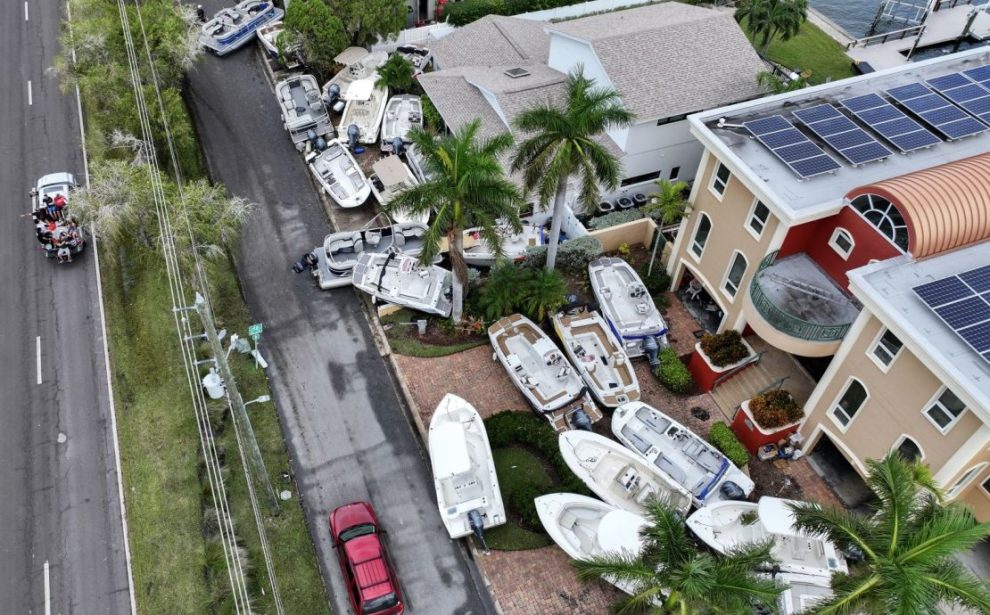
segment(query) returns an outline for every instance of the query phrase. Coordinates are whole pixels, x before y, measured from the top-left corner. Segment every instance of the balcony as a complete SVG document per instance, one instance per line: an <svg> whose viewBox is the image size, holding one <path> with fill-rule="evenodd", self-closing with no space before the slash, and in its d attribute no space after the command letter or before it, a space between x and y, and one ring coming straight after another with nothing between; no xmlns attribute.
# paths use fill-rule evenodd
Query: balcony
<svg viewBox="0 0 990 615"><path fill-rule="evenodd" d="M860 310L860 306L840 287L805 253L796 254L777 260L775 251L764 259L752 281L744 305L744 312L751 328L771 344L793 354L814 357L833 355Z"/></svg>

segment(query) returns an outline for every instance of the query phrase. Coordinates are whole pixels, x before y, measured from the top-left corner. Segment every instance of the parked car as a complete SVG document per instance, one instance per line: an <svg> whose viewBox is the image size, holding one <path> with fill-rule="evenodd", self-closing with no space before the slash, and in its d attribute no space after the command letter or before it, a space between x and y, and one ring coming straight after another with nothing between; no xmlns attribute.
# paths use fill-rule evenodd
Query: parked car
<svg viewBox="0 0 990 615"><path fill-rule="evenodd" d="M404 612L401 591L381 537L383 531L372 506L366 502L355 502L337 508L329 516L330 533L347 586L350 601L355 613L359 615L399 615Z"/></svg>

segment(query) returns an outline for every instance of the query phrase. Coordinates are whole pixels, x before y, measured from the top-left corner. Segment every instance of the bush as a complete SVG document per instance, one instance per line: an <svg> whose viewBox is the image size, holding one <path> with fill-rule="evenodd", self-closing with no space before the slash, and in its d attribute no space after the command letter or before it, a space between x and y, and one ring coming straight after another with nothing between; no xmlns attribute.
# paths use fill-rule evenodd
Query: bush
<svg viewBox="0 0 990 615"><path fill-rule="evenodd" d="M768 429L780 427L801 420L804 415L803 409L797 403L789 391L780 389L763 392L749 401L749 407L755 421L762 427Z"/></svg>
<svg viewBox="0 0 990 615"><path fill-rule="evenodd" d="M445 127L444 121L435 106L427 95L424 92L421 96L421 103L423 115L424 125L427 130L438 134L443 132Z"/></svg>
<svg viewBox="0 0 990 615"><path fill-rule="evenodd" d="M551 486L546 493L569 492L585 495L592 495L583 482L574 475L560 454L557 434L547 421L531 414L507 410L494 415L484 420L490 444L493 449L508 446L525 446L548 462L560 480L559 484ZM541 526L537 520L537 527Z"/></svg>
<svg viewBox="0 0 990 615"><path fill-rule="evenodd" d="M663 386L672 392L682 394L690 392L693 388L693 380L690 372L678 356L675 349L668 346L659 352L659 363L656 369L655 374Z"/></svg>
<svg viewBox="0 0 990 615"><path fill-rule="evenodd" d="M725 455L734 464L739 467L746 465L750 458L749 452L732 431L726 423L720 421L713 424L708 435L708 441Z"/></svg>
<svg viewBox="0 0 990 615"><path fill-rule="evenodd" d="M593 217L588 224L588 228L593 229L600 229L615 226L637 220L644 217L643 211L637 209L631 209L627 210L615 211L601 216Z"/></svg>
<svg viewBox="0 0 990 615"><path fill-rule="evenodd" d="M531 529L538 531L542 529L542 524L535 506L535 499L545 494L555 492L551 486L549 490L534 483L527 483L519 487L510 493L509 501L506 504L519 515L524 525Z"/></svg>
<svg viewBox="0 0 990 615"><path fill-rule="evenodd" d="M588 236L569 240L559 245L557 255L556 268L569 273L577 273L584 272L591 261L601 256L604 250L600 241L596 238ZM520 262L520 266L527 268L543 268L546 262L547 246L536 246L527 248Z"/></svg>
<svg viewBox="0 0 990 615"><path fill-rule="evenodd" d="M741 334L733 329L717 334L706 334L701 341L702 350L714 366L721 367L732 365L741 361L749 356L750 352L747 346L743 344Z"/></svg>
<svg viewBox="0 0 990 615"><path fill-rule="evenodd" d="M462 2L444 4L444 15L452 26L463 26L490 14L503 15L509 15L508 8L504 0L463 0Z"/></svg>
<svg viewBox="0 0 990 615"><path fill-rule="evenodd" d="M494 320L518 311L537 322L543 321L545 316L558 310L566 302L567 288L564 278L558 271L547 271L543 269L523 269L512 264L503 262L493 268L490 277L480 293L479 306L488 320Z"/></svg>
<svg viewBox="0 0 990 615"><path fill-rule="evenodd" d="M639 272L641 278L644 284L650 293L654 295L669 291L671 287L671 278L663 267L659 262L655 262L651 274L647 276L648 263L644 263Z"/></svg>

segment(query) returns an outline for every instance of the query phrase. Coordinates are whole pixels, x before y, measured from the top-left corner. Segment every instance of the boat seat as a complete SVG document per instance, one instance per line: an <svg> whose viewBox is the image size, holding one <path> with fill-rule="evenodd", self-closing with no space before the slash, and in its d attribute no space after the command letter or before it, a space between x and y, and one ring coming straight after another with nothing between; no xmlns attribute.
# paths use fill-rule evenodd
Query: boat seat
<svg viewBox="0 0 990 615"><path fill-rule="evenodd" d="M680 467L676 465L668 458L661 453L658 456L654 463L657 468L665 472L673 478L677 482L683 485L683 484L686 479L686 473Z"/></svg>
<svg viewBox="0 0 990 615"><path fill-rule="evenodd" d="M637 314L644 315L648 313L649 307L647 303L643 302L636 305L636 310Z"/></svg>
<svg viewBox="0 0 990 615"><path fill-rule="evenodd" d="M578 518L575 514L568 510L564 510L561 514L559 518L559 524L563 527L569 529L578 524Z"/></svg>
<svg viewBox="0 0 990 615"><path fill-rule="evenodd" d="M570 372L570 368L567 366L562 366L558 371L556 375L557 379L565 379Z"/></svg>
<svg viewBox="0 0 990 615"><path fill-rule="evenodd" d="M393 235L393 242L396 247L403 247L406 242L406 237L401 233Z"/></svg>
<svg viewBox="0 0 990 615"><path fill-rule="evenodd" d="M627 438L635 449L644 454L651 448L651 444L634 432L627 426L622 429L622 435Z"/></svg>
<svg viewBox="0 0 990 615"><path fill-rule="evenodd" d="M698 480L696 484L690 489L692 493L700 493L704 488L707 485L715 478L715 475L711 473L706 473L702 478Z"/></svg>
<svg viewBox="0 0 990 615"><path fill-rule="evenodd" d="M369 231L364 234L365 242L371 247L377 247L381 241L382 235L380 231Z"/></svg>
<svg viewBox="0 0 990 615"><path fill-rule="evenodd" d="M360 239L356 239L353 243L353 250L355 253L359 253L363 252L363 241Z"/></svg>

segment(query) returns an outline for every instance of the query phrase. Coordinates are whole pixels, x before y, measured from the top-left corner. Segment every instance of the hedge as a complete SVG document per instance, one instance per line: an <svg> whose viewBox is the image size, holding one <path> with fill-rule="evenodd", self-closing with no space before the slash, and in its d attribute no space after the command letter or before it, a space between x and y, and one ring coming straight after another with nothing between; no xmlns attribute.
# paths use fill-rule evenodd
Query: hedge
<svg viewBox="0 0 990 615"><path fill-rule="evenodd" d="M558 245L555 268L571 273L584 272L591 261L601 256L604 250L602 244L596 237L584 236L563 242ZM528 247L520 262L520 266L530 268L541 268L546 264L547 245Z"/></svg>
<svg viewBox="0 0 990 615"><path fill-rule="evenodd" d="M464 1L444 5L444 13L449 23L455 26L463 26L490 14L501 15L509 15L505 0L462 0Z"/></svg>
<svg viewBox="0 0 990 615"><path fill-rule="evenodd" d="M660 351L658 356L659 362L655 374L663 386L672 392L681 394L688 393L693 389L693 380L690 372L678 356L676 350L670 346Z"/></svg>
<svg viewBox="0 0 990 615"><path fill-rule="evenodd" d="M749 452L725 422L720 421L713 424L709 432L708 437L709 442L722 452L735 465L741 467L745 465L749 462L750 458Z"/></svg>

